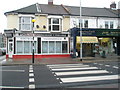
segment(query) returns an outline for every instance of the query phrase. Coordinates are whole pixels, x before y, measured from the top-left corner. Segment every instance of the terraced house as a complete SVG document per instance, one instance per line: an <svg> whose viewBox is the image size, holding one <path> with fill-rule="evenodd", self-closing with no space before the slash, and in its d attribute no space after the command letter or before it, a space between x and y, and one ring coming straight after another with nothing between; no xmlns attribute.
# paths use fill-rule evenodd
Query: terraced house
<svg viewBox="0 0 120 90"><path fill-rule="evenodd" d="M111 51L114 44L117 45L116 41L119 36L120 39L120 34L117 28L118 28L118 16L117 9L99 8L93 8L83 7L82 10L82 21L79 20L79 11L80 11L79 7L72 6L58 5L54 5L52 0L48 0L48 4L39 4L37 3L17 10L6 12L5 14L7 18L7 28L5 31L7 38L7 53L6 57L9 58L15 58L13 59L22 58L30 58L32 57L33 45L33 36L34 38L34 46L35 58L59 57L70 57L70 56L72 49L76 49L73 51L76 52L77 45L79 46L79 43L75 42L71 37L70 33L71 29L75 28L79 28L79 25L82 24L83 28L89 31L93 28L97 31L97 28L104 28L113 30L114 29L118 34L113 35L109 41L111 42L109 47ZM95 46L96 43L99 43L98 37L102 37L103 39L103 36L98 36L94 35L95 42L94 45L91 45L94 43L91 41L86 42L85 47L90 48L86 46L91 46ZM32 20L34 19L36 20L33 24ZM74 38L78 37L76 35ZM112 40L115 39L115 42ZM85 35L86 37L89 35ZM76 45L73 43L78 43L76 44ZM116 50L120 50L120 48ZM92 49L90 49L90 53ZM86 56L88 55L87 53Z"/></svg>

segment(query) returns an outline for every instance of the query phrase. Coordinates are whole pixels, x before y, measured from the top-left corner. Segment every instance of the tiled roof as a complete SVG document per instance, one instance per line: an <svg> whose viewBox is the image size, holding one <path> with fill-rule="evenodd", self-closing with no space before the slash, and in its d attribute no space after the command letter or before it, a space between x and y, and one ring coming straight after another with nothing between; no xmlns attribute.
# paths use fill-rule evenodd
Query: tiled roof
<svg viewBox="0 0 120 90"><path fill-rule="evenodd" d="M80 8L75 6L71 6L57 5L40 4L39 4L38 3L36 4L31 5L27 7L26 7L16 10L4 13L6 14L4 15L11 13L26 14L39 14L37 13L41 14L45 14L56 15L69 15L73 16L74 15L79 16ZM89 16L104 17L118 17L118 14L115 12L118 10L114 10L106 8L98 8L86 7L82 7L82 15L85 16Z"/></svg>

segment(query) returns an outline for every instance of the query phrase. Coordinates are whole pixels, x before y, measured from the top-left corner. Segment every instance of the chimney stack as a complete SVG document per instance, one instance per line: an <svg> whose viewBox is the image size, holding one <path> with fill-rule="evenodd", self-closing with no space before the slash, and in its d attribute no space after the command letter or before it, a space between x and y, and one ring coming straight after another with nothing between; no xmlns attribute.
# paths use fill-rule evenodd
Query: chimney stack
<svg viewBox="0 0 120 90"><path fill-rule="evenodd" d="M53 5L53 0L48 0L48 5Z"/></svg>
<svg viewBox="0 0 120 90"><path fill-rule="evenodd" d="M112 9L116 9L116 3L114 2L113 1L110 5L111 10Z"/></svg>

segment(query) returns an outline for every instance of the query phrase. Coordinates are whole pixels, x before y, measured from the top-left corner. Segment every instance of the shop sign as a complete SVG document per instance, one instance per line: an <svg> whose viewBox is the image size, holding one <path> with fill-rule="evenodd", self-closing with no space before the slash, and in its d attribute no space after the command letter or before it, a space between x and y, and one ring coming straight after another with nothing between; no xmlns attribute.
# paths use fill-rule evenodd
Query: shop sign
<svg viewBox="0 0 120 90"><path fill-rule="evenodd" d="M95 30L86 30L88 31L82 30L82 36L96 36L96 34ZM78 37L80 34L80 30L77 34Z"/></svg>
<svg viewBox="0 0 120 90"><path fill-rule="evenodd" d="M42 37L41 40L44 41L68 41L68 38L64 37Z"/></svg>
<svg viewBox="0 0 120 90"><path fill-rule="evenodd" d="M120 31L98 31L97 34L97 36L120 36Z"/></svg>
<svg viewBox="0 0 120 90"><path fill-rule="evenodd" d="M16 37L16 40L19 41L33 41L33 37ZM37 41L37 39L38 38L34 37L34 40Z"/></svg>

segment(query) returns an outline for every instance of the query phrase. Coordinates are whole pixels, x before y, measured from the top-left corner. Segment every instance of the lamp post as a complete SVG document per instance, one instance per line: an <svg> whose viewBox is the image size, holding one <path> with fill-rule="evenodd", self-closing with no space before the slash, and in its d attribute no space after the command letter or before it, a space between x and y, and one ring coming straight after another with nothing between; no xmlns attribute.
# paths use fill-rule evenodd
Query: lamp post
<svg viewBox="0 0 120 90"><path fill-rule="evenodd" d="M34 63L34 48L35 50L34 41L34 27L35 19L32 19L33 26L32 27L33 31L32 29L33 33L32 31L33 35L33 36L32 49L32 63Z"/></svg>
<svg viewBox="0 0 120 90"><path fill-rule="evenodd" d="M80 61L82 61L82 25L81 24L83 23L80 23ZM82 22L82 15L81 14L82 14L81 1L82 0L80 0L80 22Z"/></svg>

